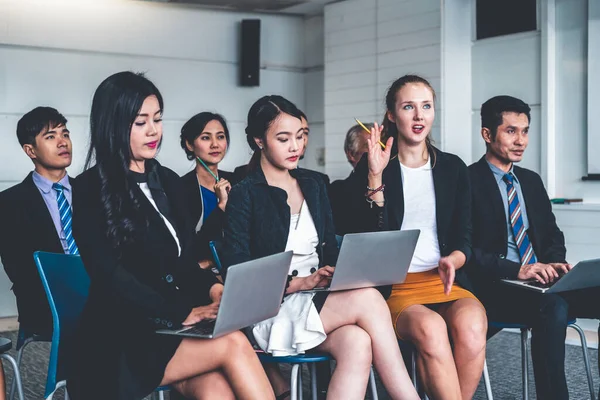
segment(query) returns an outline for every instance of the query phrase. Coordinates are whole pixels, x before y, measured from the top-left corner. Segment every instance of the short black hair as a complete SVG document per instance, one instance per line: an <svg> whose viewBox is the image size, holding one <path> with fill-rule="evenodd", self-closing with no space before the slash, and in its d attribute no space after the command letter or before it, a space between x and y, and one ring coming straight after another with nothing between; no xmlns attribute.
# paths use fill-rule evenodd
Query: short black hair
<svg viewBox="0 0 600 400"><path fill-rule="evenodd" d="M17 124L17 137L21 146L28 144L35 145L35 140L36 136L45 131L47 131L61 125L66 125L67 119L55 109L51 107L44 107L40 106L33 109L21 117Z"/></svg>
<svg viewBox="0 0 600 400"><path fill-rule="evenodd" d="M530 122L531 118L529 105L520 99L506 95L502 95L498 96L495 96L483 103L480 114L482 127L489 129L493 140L494 140L496 135L498 126L502 125L503 119L503 113L508 112L513 112L519 114L525 114Z"/></svg>
<svg viewBox="0 0 600 400"><path fill-rule="evenodd" d="M226 138L228 149L230 144L230 136L228 127L223 116L219 114L210 112L202 112L195 115L182 126L180 137L180 145L185 152L188 159L191 160L195 159L195 154L187 148L186 143L192 144L201 133L209 122L215 120L221 123Z"/></svg>

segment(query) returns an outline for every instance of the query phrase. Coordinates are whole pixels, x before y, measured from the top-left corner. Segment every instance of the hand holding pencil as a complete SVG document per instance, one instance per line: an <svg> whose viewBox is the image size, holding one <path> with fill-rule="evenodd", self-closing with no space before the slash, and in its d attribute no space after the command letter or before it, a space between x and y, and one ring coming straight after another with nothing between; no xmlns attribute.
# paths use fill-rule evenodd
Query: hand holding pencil
<svg viewBox="0 0 600 400"><path fill-rule="evenodd" d="M367 140L368 148L368 156L369 174L373 176L380 176L389 162L393 140L392 136L389 138L384 146L381 141L381 134L384 127L375 123L373 128L370 130L370 134Z"/></svg>

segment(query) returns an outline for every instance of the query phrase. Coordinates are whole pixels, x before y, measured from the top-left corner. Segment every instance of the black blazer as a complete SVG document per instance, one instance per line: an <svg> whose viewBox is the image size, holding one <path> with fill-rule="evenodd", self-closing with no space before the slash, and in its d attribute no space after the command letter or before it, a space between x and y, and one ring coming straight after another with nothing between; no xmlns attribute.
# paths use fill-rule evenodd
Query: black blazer
<svg viewBox="0 0 600 400"><path fill-rule="evenodd" d="M225 215L224 238L224 250L222 254L222 260L224 267L282 252L285 250L290 227L291 212L287 200L287 193L282 189L268 185L262 169L258 167L231 190ZM289 172L297 180L308 206L318 234L320 244L316 248L320 262L319 267L327 265L336 266L338 251L330 206L325 185L321 177L316 172L304 169L297 169Z"/></svg>
<svg viewBox="0 0 600 400"><path fill-rule="evenodd" d="M348 216L351 211L349 208L352 203L348 203L348 199L352 196L351 192L353 187L352 180L355 179L355 174L353 170L352 172L346 179L333 181L329 186L328 190L336 232L337 235L343 235L352 231L352 227L354 223Z"/></svg>
<svg viewBox="0 0 600 400"><path fill-rule="evenodd" d="M471 201L470 186L467 167L459 157L450 153L446 153L434 148L435 154L435 164L432 171L435 188L437 233L440 252L442 257L447 256L457 250L464 253L468 261L471 256ZM383 184L385 184L385 203L383 207L371 206L366 202L365 195L368 179L368 159L366 153L355 169L355 179L351 180L351 196L346 219L352 221L350 232L359 232L401 230L404 213L404 201L403 188L400 164L396 157L389 162L383 173ZM456 282L469 291L471 287L463 267L456 271ZM391 285L383 292L386 297L391 293Z"/></svg>
<svg viewBox="0 0 600 400"><path fill-rule="evenodd" d="M0 193L0 254L4 268L13 285L12 289L16 297L20 323L21 327L31 333L50 336L52 332L52 319L46 295L33 259L33 252L38 251L44 251L56 253L63 253L64 251L51 216L46 204L34 182L31 173L22 182ZM70 179L72 186L75 180Z"/></svg>
<svg viewBox="0 0 600 400"><path fill-rule="evenodd" d="M154 160L146 162L146 169L157 173L169 203L171 218L178 235L181 248L180 256L174 239L160 215L133 181L135 195L148 222L147 230L138 232L133 243L116 249L106 235L106 220L101 203L101 184L96 167L86 171L78 177L73 199L73 226L82 259L91 279L89 297L82 316L70 360L78 367L68 379L69 393L73 399L140 399L152 392L162 379L166 366L180 343L180 338L157 335L153 332L158 328L181 324L193 307L210 303L209 290L217 281L211 272L200 269L191 254L192 232L180 177Z"/></svg>
<svg viewBox="0 0 600 400"><path fill-rule="evenodd" d="M520 268L520 264L506 259L507 247L507 221L500 191L495 178L484 157L469 167L472 189L473 252L469 274L477 291L481 292L492 282L503 278L516 279ZM525 202L529 225L528 235L538 260L545 263L556 262L566 262L566 251L563 233L558 228L549 198L539 175L530 170L514 166L514 173L520 182Z"/></svg>
<svg viewBox="0 0 600 400"><path fill-rule="evenodd" d="M194 233L194 248L195 256L198 261L212 258L209 245L209 241L222 240L222 229L224 222L224 212L217 206L204 222L200 231ZM194 231L202 215L203 204L195 169L185 174L181 179L185 197L187 202L188 209L191 216L191 224ZM233 187L237 182L237 177L232 173L225 171L218 170L218 176L229 181Z"/></svg>

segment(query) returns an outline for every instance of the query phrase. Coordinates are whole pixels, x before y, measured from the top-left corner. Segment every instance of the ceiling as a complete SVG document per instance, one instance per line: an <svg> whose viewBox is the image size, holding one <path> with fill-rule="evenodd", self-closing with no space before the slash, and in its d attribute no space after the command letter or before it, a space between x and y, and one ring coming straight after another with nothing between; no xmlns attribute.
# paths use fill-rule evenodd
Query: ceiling
<svg viewBox="0 0 600 400"><path fill-rule="evenodd" d="M333 0L148 0L161 2L172 3L190 4L215 8L248 12L273 12L277 13L310 14L317 14L322 13L325 4L333 2Z"/></svg>

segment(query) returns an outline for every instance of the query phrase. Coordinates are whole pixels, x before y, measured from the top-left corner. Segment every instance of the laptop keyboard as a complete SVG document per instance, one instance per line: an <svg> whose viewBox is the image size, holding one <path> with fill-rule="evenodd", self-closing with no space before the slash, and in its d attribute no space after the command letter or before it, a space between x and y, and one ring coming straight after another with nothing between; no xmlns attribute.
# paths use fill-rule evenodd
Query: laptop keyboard
<svg viewBox="0 0 600 400"><path fill-rule="evenodd" d="M562 278L563 275L564 277L564 273L559 273L559 277L554 280L554 281L547 283L542 283L536 280L534 280L527 283L531 286L532 286L546 289L551 287Z"/></svg>
<svg viewBox="0 0 600 400"><path fill-rule="evenodd" d="M207 336L212 334L214 330L215 326L215 320L204 320L186 329L182 329L178 332L182 333L184 332L187 334L192 334L203 335Z"/></svg>

